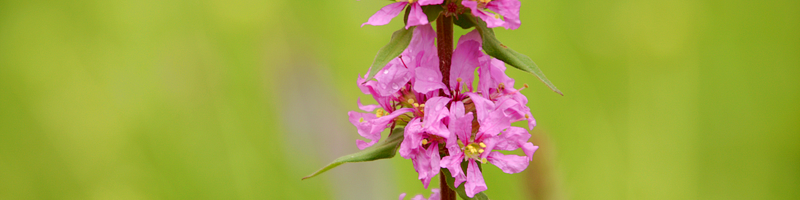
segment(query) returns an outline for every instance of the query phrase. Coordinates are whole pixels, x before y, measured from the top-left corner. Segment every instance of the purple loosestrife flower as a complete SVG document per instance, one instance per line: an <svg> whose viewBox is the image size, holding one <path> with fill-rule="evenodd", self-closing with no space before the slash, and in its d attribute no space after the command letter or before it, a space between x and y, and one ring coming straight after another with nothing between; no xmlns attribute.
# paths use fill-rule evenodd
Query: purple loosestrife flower
<svg viewBox="0 0 800 200"><path fill-rule="evenodd" d="M406 5L410 5L410 11L407 24L405 28L407 29L412 26L423 25L428 24L428 19L423 11L421 6L428 5L432 5L441 4L444 0L396 0L397 2L388 5L382 8L372 16L368 20L360 26L362 27L367 24L376 26L383 25L387 24L404 9Z"/></svg>
<svg viewBox="0 0 800 200"><path fill-rule="evenodd" d="M515 103L513 100L507 99L496 104L473 93L467 93L475 103L480 128L476 132L458 131L454 134L457 138L456 144L449 142L447 147L449 155L441 159L440 166L448 169L456 180L453 185L457 186L465 180L465 191L469 197L488 189L485 183L480 170L477 166L477 162L493 164L506 173L517 173L523 171L528 165L535 151L538 147L526 141L531 137L524 128L510 126L510 118L504 114ZM491 150L514 150L522 148L526 156L507 155ZM464 175L460 164L462 160L467 161L468 165L466 175ZM454 108L451 117L457 118L464 112Z"/></svg>
<svg viewBox="0 0 800 200"><path fill-rule="evenodd" d="M397 122L397 118L403 116L407 119L416 114L422 112L412 107L414 103L407 103L409 99L424 100L434 96L432 90L445 87L441 82L441 75L433 71L431 75L426 74L426 80L434 82L438 81L440 85L429 83L427 87L412 87L412 82L421 82L414 78L414 74L425 69L438 68L438 62L434 62L436 66L431 66L431 60L436 60L436 50L433 45L435 33L430 25L424 25L414 30L414 36L408 48L402 53L400 57L393 60L377 73L373 80L366 80L370 70L364 76L357 79L358 86L364 94L372 95L379 105L363 105L358 101L359 109L368 112L376 112L375 114L352 111L348 112L350 122L357 128L359 135L371 141L356 140L357 147L362 150L375 144L381 137L381 132ZM414 89L423 91L426 93L416 93ZM438 80L432 79L437 74ZM412 115L403 115L410 112ZM404 60L409 60L407 65Z"/></svg>
<svg viewBox="0 0 800 200"><path fill-rule="evenodd" d="M487 23L487 27L492 28L502 26L507 29L517 29L521 24L519 16L520 8L520 2L517 0L463 0L462 5L471 9L472 14L479 17ZM484 10L484 9L488 9L497 13L498 14L493 14ZM504 19L499 19L501 15Z"/></svg>

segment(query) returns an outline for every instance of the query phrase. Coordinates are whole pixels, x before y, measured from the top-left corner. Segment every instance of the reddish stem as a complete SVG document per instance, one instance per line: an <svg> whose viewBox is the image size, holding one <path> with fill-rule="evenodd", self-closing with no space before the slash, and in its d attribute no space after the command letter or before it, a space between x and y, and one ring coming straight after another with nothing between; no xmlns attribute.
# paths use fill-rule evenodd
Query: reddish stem
<svg viewBox="0 0 800 200"><path fill-rule="evenodd" d="M437 43L437 47L439 59L440 70L442 74L442 80L449 90L449 87L451 62L453 50L453 20L451 16L447 15L443 12L436 21ZM456 200L456 192L449 187L446 181L445 173L439 173L440 181L441 200ZM446 157L446 151L445 151L441 155Z"/></svg>

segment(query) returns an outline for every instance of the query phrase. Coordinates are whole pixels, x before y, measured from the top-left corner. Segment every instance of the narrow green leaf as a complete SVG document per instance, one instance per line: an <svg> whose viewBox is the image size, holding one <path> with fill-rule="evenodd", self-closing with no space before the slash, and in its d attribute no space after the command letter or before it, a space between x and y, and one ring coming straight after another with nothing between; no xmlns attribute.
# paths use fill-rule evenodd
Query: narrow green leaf
<svg viewBox="0 0 800 200"><path fill-rule="evenodd" d="M468 29L474 26L474 24L466 14L461 14L457 15L455 20L452 22L457 25L463 29Z"/></svg>
<svg viewBox="0 0 800 200"><path fill-rule="evenodd" d="M517 52L509 48L496 39L495 35L492 29L486 27L486 23L472 16L469 16L470 20L475 24L477 29L482 37L483 44L482 46L485 52L489 55L503 61L517 69L534 74L536 76L552 90L557 93L563 96L563 93L555 87L533 61L527 56Z"/></svg>
<svg viewBox="0 0 800 200"><path fill-rule="evenodd" d="M379 50L372 64L371 68L371 72L368 77L368 79L370 78L385 66L389 62L393 59L397 57L407 48L410 43L412 36L413 31L416 27L411 27L408 29L402 28L399 30L394 32L389 43Z"/></svg>
<svg viewBox="0 0 800 200"><path fill-rule="evenodd" d="M489 199L487 195L482 192L476 194L471 198L466 194L465 189L465 183L460 184L459 187L455 188L453 186L455 181L451 174L450 174L448 169L444 168L442 168L440 172L440 176L446 176L447 185L458 194L461 199L468 200L487 200ZM466 169L465 168L465 165L462 164L462 168Z"/></svg>
<svg viewBox="0 0 800 200"><path fill-rule="evenodd" d="M400 144L403 140L403 128L395 128L392 132L387 139L383 142L377 145L355 153L337 158L336 160L315 172L301 179L304 180L316 176L340 165L345 163L354 162L360 162L371 161L381 159L390 158L394 157Z"/></svg>

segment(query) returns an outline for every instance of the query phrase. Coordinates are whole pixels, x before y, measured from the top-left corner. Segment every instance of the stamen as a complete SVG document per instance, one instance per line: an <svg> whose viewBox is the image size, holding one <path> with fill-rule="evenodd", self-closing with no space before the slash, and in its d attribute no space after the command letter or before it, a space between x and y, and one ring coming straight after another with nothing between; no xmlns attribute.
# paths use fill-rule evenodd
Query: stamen
<svg viewBox="0 0 800 200"><path fill-rule="evenodd" d="M413 107L420 107L420 104L416 103L413 103Z"/></svg>
<svg viewBox="0 0 800 200"><path fill-rule="evenodd" d="M479 142L479 146L483 148L485 148L486 147L485 143L481 142L480 144Z"/></svg>
<svg viewBox="0 0 800 200"><path fill-rule="evenodd" d="M426 139L424 139L421 141L422 145L427 145L429 141Z"/></svg>
<svg viewBox="0 0 800 200"><path fill-rule="evenodd" d="M408 103L413 105L415 103L414 99L408 99L407 103L408 101Z"/></svg>
<svg viewBox="0 0 800 200"><path fill-rule="evenodd" d="M459 82L459 84L462 80L463 79L459 77L458 79L457 77L457 82Z"/></svg>
<svg viewBox="0 0 800 200"><path fill-rule="evenodd" d="M360 118L359 119L359 123L364 123L364 118L362 117Z"/></svg>

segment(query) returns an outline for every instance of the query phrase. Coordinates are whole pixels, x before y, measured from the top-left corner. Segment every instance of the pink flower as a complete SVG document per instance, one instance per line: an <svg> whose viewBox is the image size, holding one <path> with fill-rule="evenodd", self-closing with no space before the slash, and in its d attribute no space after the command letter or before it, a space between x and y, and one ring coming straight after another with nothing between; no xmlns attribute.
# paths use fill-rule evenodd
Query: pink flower
<svg viewBox="0 0 800 200"><path fill-rule="evenodd" d="M517 29L521 24L519 16L520 6L520 2L517 0L462 0L462 5L471 9L472 14L479 17L486 22L488 28L492 28L502 26L507 29ZM497 13L498 14L493 14L484 10L484 9L488 9ZM501 15L504 19L499 19Z"/></svg>
<svg viewBox="0 0 800 200"><path fill-rule="evenodd" d="M404 9L406 5L410 4L410 11L407 24L405 28L407 29L412 26L422 25L429 24L428 19L423 11L421 6L430 5L441 4L444 0L396 0L397 2L388 5L382 8L372 16L368 20L360 26L362 27L367 24L376 26L383 25L387 24Z"/></svg>
<svg viewBox="0 0 800 200"><path fill-rule="evenodd" d="M440 166L439 143L444 143L451 135L448 128L444 124L443 119L449 116L449 112L446 106L450 99L445 97L434 97L427 100L424 104L419 105L424 108L423 116L412 119L405 128L405 136L398 151L403 158L411 159L415 169L419 174L419 178L423 183L426 188L434 176L439 172Z"/></svg>
<svg viewBox="0 0 800 200"><path fill-rule="evenodd" d="M441 159L440 166L449 170L455 179L454 183L456 187L465 181L465 191L469 197L488 189L476 162L491 163L507 173L517 173L527 168L529 162L538 147L527 141L531 135L523 128L509 126L515 114L508 114L510 110L514 110L517 102L511 99L504 99L495 103L474 93L466 93L474 103L478 122L480 128L472 136L472 128L457 128L451 135L457 136L457 142L447 142L448 155ZM463 105L459 104L452 104L450 119L458 122L466 116L472 115L470 113L464 114ZM526 156L507 155L491 150L514 150L522 148ZM467 161L468 165L466 175L463 174L461 167L461 160Z"/></svg>

